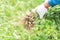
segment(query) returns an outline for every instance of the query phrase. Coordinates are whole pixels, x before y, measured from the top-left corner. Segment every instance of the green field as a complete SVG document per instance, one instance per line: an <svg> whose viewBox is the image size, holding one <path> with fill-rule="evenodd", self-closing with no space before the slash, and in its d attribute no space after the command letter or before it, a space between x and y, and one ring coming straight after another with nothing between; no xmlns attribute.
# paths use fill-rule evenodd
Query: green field
<svg viewBox="0 0 60 40"><path fill-rule="evenodd" d="M22 17L24 17L25 14L27 10L34 8L38 5L42 3L43 2L45 1L43 0L0 0L0 40L60 40L60 5L58 5L54 7L50 7L48 10L48 12L47 12L42 20L40 20L38 16L36 18L34 22L35 22L35 26L32 28L35 30L30 31L26 30L23 26L24 25L20 25L19 22L20 21Z"/></svg>

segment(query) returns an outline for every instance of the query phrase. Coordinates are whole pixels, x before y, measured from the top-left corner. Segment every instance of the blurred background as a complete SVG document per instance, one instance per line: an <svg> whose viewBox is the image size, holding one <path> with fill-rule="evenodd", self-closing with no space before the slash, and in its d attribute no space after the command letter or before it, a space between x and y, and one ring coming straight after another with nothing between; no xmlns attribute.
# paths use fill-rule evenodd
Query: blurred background
<svg viewBox="0 0 60 40"><path fill-rule="evenodd" d="M22 24L21 26L19 23L19 22L21 19L22 18L23 18L27 10L34 8L44 2L44 0L0 0L0 40L60 40L60 5L58 5L54 7L50 7L48 10L48 12L47 12L42 20L40 20L38 16L36 18L34 22L35 22L35 26L32 28L35 30L30 31L25 29Z"/></svg>

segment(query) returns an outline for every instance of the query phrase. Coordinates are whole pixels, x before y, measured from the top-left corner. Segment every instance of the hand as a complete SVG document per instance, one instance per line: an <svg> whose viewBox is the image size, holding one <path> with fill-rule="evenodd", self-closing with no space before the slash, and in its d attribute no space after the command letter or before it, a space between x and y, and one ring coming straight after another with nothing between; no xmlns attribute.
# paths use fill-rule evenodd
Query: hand
<svg viewBox="0 0 60 40"><path fill-rule="evenodd" d="M44 15L47 11L47 9L44 4L42 4L38 6L35 8L35 11L39 14L40 18L41 19L42 19Z"/></svg>

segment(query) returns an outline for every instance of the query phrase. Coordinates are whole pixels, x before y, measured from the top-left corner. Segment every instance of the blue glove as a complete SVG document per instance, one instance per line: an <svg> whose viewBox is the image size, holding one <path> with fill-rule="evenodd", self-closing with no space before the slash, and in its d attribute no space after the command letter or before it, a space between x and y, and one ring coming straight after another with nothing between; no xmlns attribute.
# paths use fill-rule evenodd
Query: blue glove
<svg viewBox="0 0 60 40"><path fill-rule="evenodd" d="M53 7L54 6L60 4L60 0L48 0L49 5Z"/></svg>

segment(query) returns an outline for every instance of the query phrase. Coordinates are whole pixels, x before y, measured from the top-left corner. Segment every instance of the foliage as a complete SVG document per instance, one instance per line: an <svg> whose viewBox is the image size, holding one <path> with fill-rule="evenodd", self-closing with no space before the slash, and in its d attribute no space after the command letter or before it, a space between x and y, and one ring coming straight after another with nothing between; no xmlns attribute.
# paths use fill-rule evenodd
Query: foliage
<svg viewBox="0 0 60 40"><path fill-rule="evenodd" d="M18 23L21 18L25 15L25 11L30 9L33 8L34 8L38 5L44 1L42 0L0 0L0 40L60 40L60 17L59 19L60 15L60 6L56 6L52 8L49 8L48 12L47 12L42 20L41 21L37 15L36 14L36 18L35 21L34 21L36 25L34 26L32 31L31 31L24 29L24 27ZM16 25L17 25L17 26L16 27Z"/></svg>

